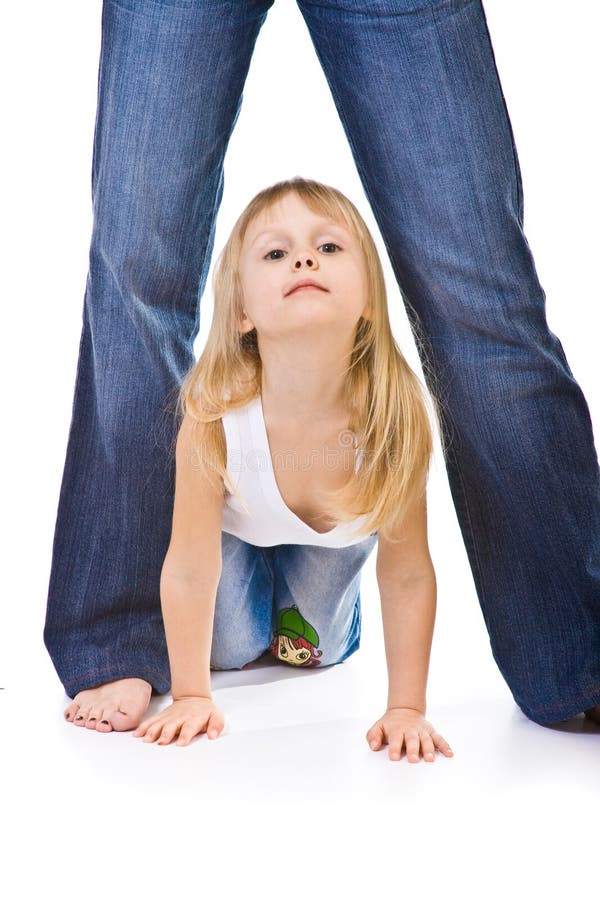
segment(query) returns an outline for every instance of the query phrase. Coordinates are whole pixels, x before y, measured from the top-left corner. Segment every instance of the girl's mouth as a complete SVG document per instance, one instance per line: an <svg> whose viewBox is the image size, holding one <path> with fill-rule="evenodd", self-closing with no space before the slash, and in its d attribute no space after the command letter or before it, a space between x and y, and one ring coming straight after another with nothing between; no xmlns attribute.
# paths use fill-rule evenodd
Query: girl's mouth
<svg viewBox="0 0 600 900"><path fill-rule="evenodd" d="M305 285L295 288L289 295L296 293L300 291L308 290L319 291L323 292L325 289L318 287L314 285Z"/></svg>

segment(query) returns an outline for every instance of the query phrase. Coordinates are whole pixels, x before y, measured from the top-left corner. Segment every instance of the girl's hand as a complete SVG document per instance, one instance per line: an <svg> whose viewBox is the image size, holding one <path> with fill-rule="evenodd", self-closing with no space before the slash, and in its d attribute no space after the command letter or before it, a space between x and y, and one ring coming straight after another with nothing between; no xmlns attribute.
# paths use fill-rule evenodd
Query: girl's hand
<svg viewBox="0 0 600 900"><path fill-rule="evenodd" d="M187 745L195 735L207 731L209 739L214 739L219 735L224 726L224 719L219 709L215 706L210 698L204 697L189 697L175 700L157 715L145 719L133 733L133 737L143 737L144 742L152 742L156 740L158 744L169 744L177 734L180 734L176 744L182 746Z"/></svg>
<svg viewBox="0 0 600 900"><path fill-rule="evenodd" d="M435 762L435 746L449 757L453 756L453 752L443 737L435 731L433 727L418 710L407 708L388 708L385 713L369 730L365 736L372 750L379 750L386 741L389 745L389 758L393 760L400 759L403 743L406 742L406 752L409 762L419 762L419 748L422 747L424 759L428 762Z"/></svg>

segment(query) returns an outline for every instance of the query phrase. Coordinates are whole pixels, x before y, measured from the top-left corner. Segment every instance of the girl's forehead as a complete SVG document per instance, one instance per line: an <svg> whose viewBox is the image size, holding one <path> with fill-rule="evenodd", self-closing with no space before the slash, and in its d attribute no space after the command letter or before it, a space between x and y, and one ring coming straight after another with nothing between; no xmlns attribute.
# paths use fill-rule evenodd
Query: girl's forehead
<svg viewBox="0 0 600 900"><path fill-rule="evenodd" d="M245 234L244 243L253 243L261 237L269 233L284 229L293 218L282 209L280 203L276 203L258 213L248 224ZM319 211L312 209L307 205L303 204L308 213L314 217L316 226L325 228L329 227L340 230L348 236L353 233L341 216L333 216L325 210Z"/></svg>

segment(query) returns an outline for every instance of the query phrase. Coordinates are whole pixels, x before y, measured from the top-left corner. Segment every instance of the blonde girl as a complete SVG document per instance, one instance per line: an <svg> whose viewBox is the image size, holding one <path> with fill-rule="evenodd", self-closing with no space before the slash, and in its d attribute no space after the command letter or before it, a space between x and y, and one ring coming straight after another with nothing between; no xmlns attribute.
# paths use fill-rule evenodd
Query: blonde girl
<svg viewBox="0 0 600 900"><path fill-rule="evenodd" d="M400 759L404 745L409 762L434 761L436 749L451 757L450 746L425 717L427 676L436 605L436 580L427 542L426 489L432 449L431 399L407 363L391 334L382 266L370 232L354 204L335 188L300 177L278 183L258 193L239 217L216 265L213 281L214 315L204 351L183 380L177 406L176 482L171 539L161 572L161 601L172 680L172 705L141 722L133 735L156 743L186 745L202 731L215 739L224 729L224 717L212 700L210 669L243 669L264 654L273 662L309 667L340 664L359 648L361 621L360 579L362 566L377 543L376 575L380 595L389 681L386 709L365 734L373 751L388 745L389 759Z"/></svg>

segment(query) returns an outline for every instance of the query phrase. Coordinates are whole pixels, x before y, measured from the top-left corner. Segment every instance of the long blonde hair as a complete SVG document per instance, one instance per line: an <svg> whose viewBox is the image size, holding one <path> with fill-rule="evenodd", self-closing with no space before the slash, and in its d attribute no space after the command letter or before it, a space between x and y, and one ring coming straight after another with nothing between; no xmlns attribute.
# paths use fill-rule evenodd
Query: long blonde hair
<svg viewBox="0 0 600 900"><path fill-rule="evenodd" d="M359 515L368 514L362 528L354 533L365 537L376 530L391 540L391 530L401 524L409 507L425 493L433 447L430 414L440 427L435 402L409 366L395 340L389 323L385 280L377 249L367 226L355 205L336 188L311 180L297 177L274 184L256 194L237 220L215 266L213 276L214 314L203 354L184 376L177 400L176 415L182 420L186 413L198 423L203 423L201 444L196 451L243 503L227 472L226 446L221 418L225 412L244 406L261 393L262 362L258 350L256 329L244 334L239 331L243 313L239 263L245 232L255 217L293 191L312 211L344 224L355 236L364 253L368 278L369 319L361 316L356 327L354 344L345 378L344 396L352 430L356 433L363 456L356 474L340 489L328 492L322 503L324 512L337 523L352 521Z"/></svg>

